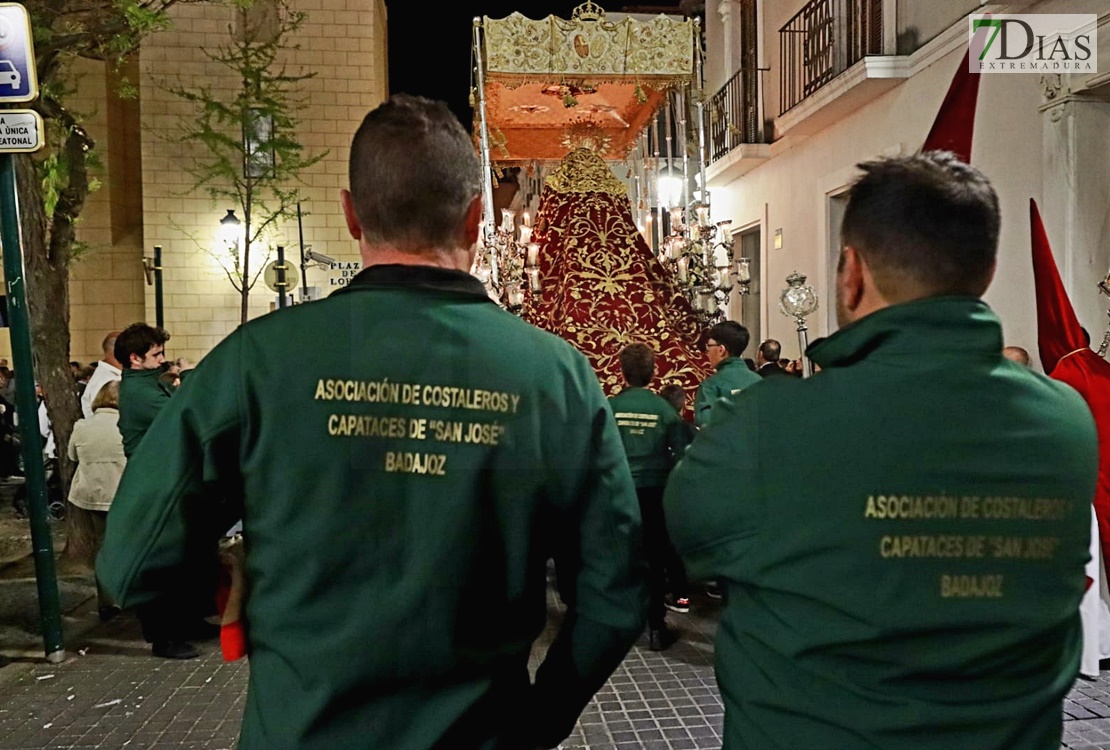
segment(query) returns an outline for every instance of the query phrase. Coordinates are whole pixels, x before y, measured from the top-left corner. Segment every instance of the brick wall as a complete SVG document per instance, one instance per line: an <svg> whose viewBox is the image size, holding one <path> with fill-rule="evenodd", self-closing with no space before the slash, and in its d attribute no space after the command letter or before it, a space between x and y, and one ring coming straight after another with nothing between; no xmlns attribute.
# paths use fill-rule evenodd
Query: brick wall
<svg viewBox="0 0 1110 750"><path fill-rule="evenodd" d="M240 300L226 274L206 249L216 247L220 220L231 207L242 221L242 209L231 204L214 204L205 192L185 194L193 179L180 168L191 155L187 147L172 140L181 131L177 121L194 110L166 91L165 86L206 84L217 90L234 91L237 83L223 67L206 59L202 49L227 44L234 12L225 6L202 4L175 6L173 29L157 35L145 44L141 55L142 121L143 222L146 247L163 246L165 327L172 333L168 354L197 360L239 324ZM303 243L338 260L358 260L357 244L347 234L338 202L338 191L345 186L349 139L366 112L386 98L387 89L385 8L381 0L292 0L292 5L309 15L297 39L301 49L288 52L285 61L291 71L316 72L316 77L300 84L307 108L298 113L299 138L309 154L327 150L328 155L302 175ZM274 244L284 244L289 261L298 260L300 239L295 219L277 228ZM259 279L250 296L250 318L267 313L277 296ZM329 271L308 269L309 282L327 291ZM266 249L252 248L250 263L257 270L265 263ZM154 319L154 287L147 287L145 304L148 321Z"/></svg>

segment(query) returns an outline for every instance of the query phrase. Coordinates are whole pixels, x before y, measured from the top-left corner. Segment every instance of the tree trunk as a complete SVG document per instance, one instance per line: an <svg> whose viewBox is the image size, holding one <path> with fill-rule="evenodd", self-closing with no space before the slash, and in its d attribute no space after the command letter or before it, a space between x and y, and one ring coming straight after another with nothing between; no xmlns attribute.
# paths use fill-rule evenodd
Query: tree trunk
<svg viewBox="0 0 1110 750"><path fill-rule="evenodd" d="M71 217L76 216L89 190L82 170L59 199L59 205L69 212L61 216L55 211L53 230L48 239L41 178L31 158L20 154L16 161L19 189L26 290L36 379L42 386L53 431L63 499L67 496L74 468L66 453L73 425L81 414L75 383L68 364L70 344L68 281L68 265L74 237ZM66 526L66 557L91 564L93 541L87 512L69 505Z"/></svg>

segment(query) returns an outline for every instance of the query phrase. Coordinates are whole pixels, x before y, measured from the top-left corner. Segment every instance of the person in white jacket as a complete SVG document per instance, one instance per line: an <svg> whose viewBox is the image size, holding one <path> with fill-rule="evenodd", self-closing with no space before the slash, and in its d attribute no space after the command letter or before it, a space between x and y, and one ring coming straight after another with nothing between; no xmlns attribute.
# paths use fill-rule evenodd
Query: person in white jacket
<svg viewBox="0 0 1110 750"><path fill-rule="evenodd" d="M78 420L74 425L68 448L69 459L78 462L68 497L70 503L89 512L94 532L94 554L98 552L103 538L108 512L126 464L121 435L118 428L118 403L119 383L111 380L101 388L93 402L91 417ZM118 610L98 590L100 619L109 620Z"/></svg>

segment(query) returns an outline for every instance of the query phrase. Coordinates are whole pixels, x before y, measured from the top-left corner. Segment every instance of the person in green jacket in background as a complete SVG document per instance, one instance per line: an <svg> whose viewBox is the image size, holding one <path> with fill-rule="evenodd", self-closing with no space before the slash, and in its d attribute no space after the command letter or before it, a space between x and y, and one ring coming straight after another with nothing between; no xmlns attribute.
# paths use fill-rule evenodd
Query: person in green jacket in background
<svg viewBox="0 0 1110 750"><path fill-rule="evenodd" d="M171 659L189 659L198 657L201 653L192 642L211 639L219 635L219 627L203 618L214 614L215 588L218 571L214 545L207 551L197 547L188 566L182 566L173 582L165 581L160 594L138 604L136 611L146 641L151 643L152 656ZM165 329L140 322L129 325L116 336L113 354L121 366L122 377L119 388L119 413L118 428L122 436L124 453L128 459L133 455L157 416L170 400L173 390L159 379L166 370L164 346L171 336ZM135 541L144 537L134 537L130 543L136 550L143 546Z"/></svg>
<svg viewBox="0 0 1110 750"><path fill-rule="evenodd" d="M634 480L644 529L644 549L649 569L649 605L648 610L649 648L659 652L670 647L677 638L676 632L667 627L665 619L668 600L675 611L690 610L684 566L675 552L668 536L663 516L662 497L668 474L689 443L684 421L668 401L647 388L655 374L655 353L647 344L635 343L623 348L619 354L620 365L627 387L609 400Z"/></svg>
<svg viewBox="0 0 1110 750"><path fill-rule="evenodd" d="M97 564L108 593L127 604L157 595L165 573L180 566L193 537L218 534L201 523L215 499L237 493L242 509L246 585L243 613L251 669L239 746L245 750L362 748L492 750L557 746L572 730L579 714L643 631L647 597L635 487L604 393L587 359L564 340L531 326L493 303L471 269L483 210L480 166L470 137L444 103L399 94L369 113L352 138L348 189L340 192L347 228L358 243L364 270L328 299L277 311L242 325L211 351L179 387L127 464ZM567 612L532 681L528 664L532 645L546 625L547 561L553 557ZM289 367L289 352L303 352L303 366Z"/></svg>
<svg viewBox="0 0 1110 750"><path fill-rule="evenodd" d="M1097 467L1097 439L1090 411L1075 391L1003 358L1001 322L981 299L995 272L1000 221L997 194L983 174L948 153L932 152L865 163L848 196L835 286L839 332L811 344L807 353L822 369L811 379L774 378L714 407L714 416L672 474L664 499L670 532L692 575L716 575L727 591L716 647L716 674L725 705L724 748L861 750L1054 750L1060 746L1063 699L1077 675L1081 645L1080 617Z"/></svg>
<svg viewBox="0 0 1110 750"><path fill-rule="evenodd" d="M719 399L733 395L763 380L757 373L750 369L741 356L751 340L747 328L735 321L722 321L709 328L706 351L709 362L717 371L699 385L695 401L695 423L700 429L708 422L711 409Z"/></svg>
<svg viewBox="0 0 1110 750"><path fill-rule="evenodd" d="M123 438L125 455L129 457L133 454L155 418L173 394L173 390L160 381L160 377L167 369L165 362L165 344L170 338L170 334L162 328L139 322L130 325L117 335L114 347L114 356L121 363L122 375L119 395L120 407L119 429Z"/></svg>

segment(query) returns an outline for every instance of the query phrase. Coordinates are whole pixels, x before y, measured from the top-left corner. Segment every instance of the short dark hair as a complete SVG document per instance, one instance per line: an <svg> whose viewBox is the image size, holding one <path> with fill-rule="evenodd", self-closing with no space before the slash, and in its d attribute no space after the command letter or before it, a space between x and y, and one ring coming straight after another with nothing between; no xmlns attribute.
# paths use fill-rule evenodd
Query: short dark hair
<svg viewBox="0 0 1110 750"><path fill-rule="evenodd" d="M771 339L767 339L759 346L759 352L763 359L770 363L774 363L778 361L781 355L781 344L777 340Z"/></svg>
<svg viewBox="0 0 1110 750"><path fill-rule="evenodd" d="M399 93L367 114L354 136L349 157L349 177L353 208L366 238L373 244L387 243L404 252L415 252L432 247L452 248L457 245L468 208L481 189L481 171L474 145L458 119L445 103Z"/></svg>
<svg viewBox="0 0 1110 750"><path fill-rule="evenodd" d="M681 385L672 383L665 386L660 390L659 395L666 400L680 413L685 407L686 399L686 391Z"/></svg>
<svg viewBox="0 0 1110 750"><path fill-rule="evenodd" d="M731 356L739 357L749 344L750 336L747 328L735 321L722 321L709 328L708 337L723 345Z"/></svg>
<svg viewBox="0 0 1110 750"><path fill-rule="evenodd" d="M117 336L114 346L114 356L123 368L130 369L130 355L134 354L142 359L155 346L165 344L170 338L170 334L162 328L139 322L130 325Z"/></svg>
<svg viewBox="0 0 1110 750"><path fill-rule="evenodd" d="M858 164L864 173L851 187L841 229L842 245L853 247L868 262L879 292L891 302L940 295L983 295L991 279L996 260L1000 223L999 200L990 182L978 169L962 162L951 152L930 151L909 156L887 158Z"/></svg>
<svg viewBox="0 0 1110 750"><path fill-rule="evenodd" d="M654 374L655 360L655 354L651 347L641 343L634 343L623 348L619 354L619 360L625 380L634 387L644 387L650 382Z"/></svg>

